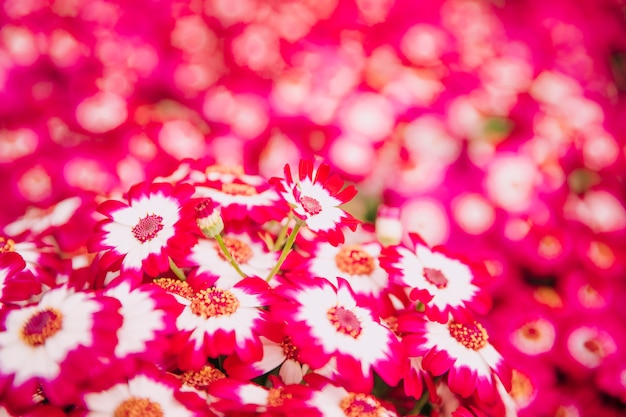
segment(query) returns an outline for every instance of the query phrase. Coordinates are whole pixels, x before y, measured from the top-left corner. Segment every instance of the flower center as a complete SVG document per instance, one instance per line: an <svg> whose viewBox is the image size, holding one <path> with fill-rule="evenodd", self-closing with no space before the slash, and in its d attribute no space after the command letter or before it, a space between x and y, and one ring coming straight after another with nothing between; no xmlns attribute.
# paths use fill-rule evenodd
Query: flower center
<svg viewBox="0 0 626 417"><path fill-rule="evenodd" d="M4 237L0 237L0 253L14 252L15 250L15 246L14 248L15 243L14 240L10 239L5 239Z"/></svg>
<svg viewBox="0 0 626 417"><path fill-rule="evenodd" d="M547 235L540 240L538 247L538 252L543 258L548 259L554 259L558 257L562 252L562 246L560 242L555 236Z"/></svg>
<svg viewBox="0 0 626 417"><path fill-rule="evenodd" d="M424 275L427 281L433 285L440 289L447 288L448 280L442 272L441 270L432 268L424 268Z"/></svg>
<svg viewBox="0 0 626 417"><path fill-rule="evenodd" d="M223 183L221 189L222 192L231 195L235 195L250 196L258 194L256 190L253 186L247 184L241 183Z"/></svg>
<svg viewBox="0 0 626 417"><path fill-rule="evenodd" d="M138 398L132 397L121 403L116 409L113 416L116 417L163 417L164 415L160 404L151 401L151 400L144 398Z"/></svg>
<svg viewBox="0 0 626 417"><path fill-rule="evenodd" d="M312 215L316 215L322 211L322 207L318 200L314 198L307 196L300 196L300 202L303 208L307 214Z"/></svg>
<svg viewBox="0 0 626 417"><path fill-rule="evenodd" d="M340 401L340 406L346 417L378 417L387 415L386 410L381 405L379 401L374 397L370 395L362 393L350 393Z"/></svg>
<svg viewBox="0 0 626 417"><path fill-rule="evenodd" d="M201 391L206 391L207 389L213 382L226 377L224 373L211 365L207 364L197 371L186 371L181 375L181 379L184 384L195 388Z"/></svg>
<svg viewBox="0 0 626 417"><path fill-rule="evenodd" d="M158 278L153 281L153 283L159 286L168 292L179 296L189 300L193 299L193 290L187 282L173 279L171 278Z"/></svg>
<svg viewBox="0 0 626 417"><path fill-rule="evenodd" d="M240 165L225 165L215 164L217 165L212 165L206 168L206 174L213 173L224 174L228 174L236 176L243 176L245 173L243 167Z"/></svg>
<svg viewBox="0 0 626 417"><path fill-rule="evenodd" d="M47 308L49 309L38 311L32 315L22 329L21 334L22 339L28 344L32 346L39 346L45 343L47 339L55 335L62 328L63 320L63 316L57 309Z"/></svg>
<svg viewBox="0 0 626 417"><path fill-rule="evenodd" d="M476 322L472 324L465 324L454 322L452 322L448 325L450 334L453 337L460 343L467 348L477 351L487 345L488 335L484 328L480 323Z"/></svg>
<svg viewBox="0 0 626 417"><path fill-rule="evenodd" d="M132 231L136 239L143 243L151 240L157 235L159 231L163 229L163 223L162 225L163 218L160 216L154 214L150 214L140 220L138 224L134 227L133 227Z"/></svg>
<svg viewBox="0 0 626 417"><path fill-rule="evenodd" d="M339 331L356 339L361 333L362 329L360 321L353 312L342 307L334 306L328 310L327 315L328 318L334 327Z"/></svg>
<svg viewBox="0 0 626 417"><path fill-rule="evenodd" d="M291 394L286 392L285 391L282 386L277 388L273 388L269 389L268 397L267 402L268 406L273 407L279 407L284 405L285 399L290 399L294 397Z"/></svg>
<svg viewBox="0 0 626 417"><path fill-rule="evenodd" d="M522 408L528 405L532 399L535 389L529 377L514 369L512 372L512 388L510 392L511 397L515 400L516 404Z"/></svg>
<svg viewBox="0 0 626 417"><path fill-rule="evenodd" d="M373 257L370 255L358 245L344 245L339 251L335 257L335 261L338 269L350 275L369 275L373 272L375 265Z"/></svg>
<svg viewBox="0 0 626 417"><path fill-rule="evenodd" d="M231 237L224 237L223 240L226 247L233 258L239 264L244 264L248 262L252 257L253 253L250 247L244 242L238 239ZM217 244L216 245L216 250L222 259L226 260L225 256Z"/></svg>
<svg viewBox="0 0 626 417"><path fill-rule="evenodd" d="M210 289L203 290L195 294L192 300L190 307L193 313L204 318L208 318L232 314L239 308L239 300L228 290L224 290L217 288L208 288Z"/></svg>
<svg viewBox="0 0 626 417"><path fill-rule="evenodd" d="M285 336L280 344L283 350L283 352L286 358L292 360L298 360L298 350L296 346L292 344L290 336Z"/></svg>

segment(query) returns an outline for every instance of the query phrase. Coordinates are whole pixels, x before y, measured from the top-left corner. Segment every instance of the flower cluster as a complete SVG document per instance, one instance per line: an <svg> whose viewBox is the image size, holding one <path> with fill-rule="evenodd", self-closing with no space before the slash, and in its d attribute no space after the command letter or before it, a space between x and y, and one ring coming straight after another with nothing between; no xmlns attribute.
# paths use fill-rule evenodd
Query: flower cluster
<svg viewBox="0 0 626 417"><path fill-rule="evenodd" d="M66 259L50 238L64 232L65 222L38 232L4 239L1 275L0 393L4 412L13 415L180 415L199 416L244 415L377 416L394 416L422 413L437 415L448 409L456 413L507 415L510 405L511 372L493 345L480 317L489 307L482 270L467 260L428 246L415 235L413 245L381 243L379 236L387 231L362 223L341 208L357 193L325 165L302 160L295 176L287 164L284 177L268 179L223 166L195 164L185 175L135 184L122 196L104 195L93 214L95 224L82 252ZM56 268L43 262L44 256L57 260ZM69 220L80 208L75 207L65 213Z"/></svg>
<svg viewBox="0 0 626 417"><path fill-rule="evenodd" d="M517 414L521 417L622 416L626 413L625 275L626 271L626 139L623 128L626 105L626 17L623 0L133 0L4 0L0 5L0 215L0 340L8 349L0 359L0 414L48 415L87 412L86 399L112 408L131 392L140 399L167 398L170 385L188 410L206 410L208 396L198 403L181 378L206 391L205 379L228 375L210 386L214 414L334 412L327 399L350 395L345 412L365 416L376 398L384 410L433 416ZM242 335L220 317L232 317L255 330ZM512 365L511 390L506 395L508 374L492 346ZM184 414L175 402L152 413ZM317 318L324 310L333 327L319 327ZM241 404L258 397L280 406ZM338 304L310 303L309 293ZM353 352L362 336L369 349ZM117 414L132 414L134 401ZM208 357L212 366L193 371Z"/></svg>

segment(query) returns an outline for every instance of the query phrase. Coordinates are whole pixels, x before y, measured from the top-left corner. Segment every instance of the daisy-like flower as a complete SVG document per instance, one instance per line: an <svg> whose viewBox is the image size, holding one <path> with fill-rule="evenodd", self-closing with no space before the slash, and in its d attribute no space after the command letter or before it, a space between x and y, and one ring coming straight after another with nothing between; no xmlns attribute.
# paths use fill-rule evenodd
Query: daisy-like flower
<svg viewBox="0 0 626 417"><path fill-rule="evenodd" d="M213 165L207 169L207 181L195 184L195 197L208 197L221 206L222 216L226 222L234 220L239 222L248 219L261 225L270 220L282 220L290 209L272 186L263 177L241 174L236 176L232 175L215 175L219 172Z"/></svg>
<svg viewBox="0 0 626 417"><path fill-rule="evenodd" d="M390 246L384 250L380 260L381 266L388 271L393 280L410 289L410 299L423 303L425 307L425 313L429 319L445 324L449 319L450 313L456 321L472 321L474 312L482 314L487 312L491 305L491 301L488 294L483 288L487 273L482 274L479 268L462 259L445 253L443 248L429 248L417 234L410 234L414 248L412 250L403 246Z"/></svg>
<svg viewBox="0 0 626 417"><path fill-rule="evenodd" d="M115 200L104 201L97 210L107 217L98 224L98 230L89 241L88 246L91 252L103 251L100 261L103 268L118 266L123 271L143 271L152 277L169 269L170 255L191 246L195 240L192 233L196 230L195 217L180 212L194 191L193 186L186 184L173 185L164 183L144 183L133 186L128 193L128 203Z"/></svg>
<svg viewBox="0 0 626 417"><path fill-rule="evenodd" d="M263 345L263 356L261 360L253 362L244 362L234 355L227 357L224 362L224 368L230 377L242 380L252 379L267 373L278 367L278 374L282 381L287 384L298 384L302 382L304 376L310 370L309 366L300 362L298 349L291 341L291 337L286 334L285 323L272 323L267 325L264 334L260 338Z"/></svg>
<svg viewBox="0 0 626 417"><path fill-rule="evenodd" d="M377 242L355 243L346 243L336 246L331 245L325 242L317 242L311 256L305 263L305 267L309 276L322 277L327 279L337 287L337 278L344 278L350 285L359 304L365 304L373 307L380 314L385 316L384 312L393 310L387 292L389 285L389 274L380 265L378 260L382 246Z"/></svg>
<svg viewBox="0 0 626 417"><path fill-rule="evenodd" d="M266 277L278 260L278 253L269 251L264 243L253 230L244 230L242 231L228 231L223 234L223 241L230 254L237 263L242 272L247 276ZM218 244L215 240L200 239L192 248L184 263L185 266L197 267L195 274L203 274L214 278L214 284L222 288L229 288L242 279L242 277L226 257Z"/></svg>
<svg viewBox="0 0 626 417"><path fill-rule="evenodd" d="M335 385L324 378L314 374L307 375L307 381L315 390L312 396L307 402L308 405L318 410L322 416L338 416L355 417L359 416L376 417L394 417L399 416L391 404L384 403L373 395L369 393L348 391L345 387Z"/></svg>
<svg viewBox="0 0 626 417"><path fill-rule="evenodd" d="M75 292L65 287L57 287L45 293L39 303L16 309L8 309L4 311L3 330L0 334L0 386L3 382L9 385L9 393L7 399L18 407L29 405L34 399L33 395L41 387L43 396L56 405L66 405L76 393L80 382L98 372L99 358L112 356L114 347L117 342L116 333L121 324L122 319L118 312L120 304L117 300L98 293Z"/></svg>
<svg viewBox="0 0 626 417"><path fill-rule="evenodd" d="M481 401L492 402L498 398L497 389L498 379L509 391L511 383L511 372L501 356L489 342L489 336L485 329L479 322L467 323L460 323L452 320L447 323L440 323L427 320L419 313L413 311L399 317L398 328L404 335L402 341L406 348L409 357L422 357L422 368L435 376L447 374L447 383L453 392L463 397L468 397L476 392Z"/></svg>
<svg viewBox="0 0 626 417"><path fill-rule="evenodd" d="M265 311L260 308L268 304L267 296L268 284L260 278L253 277L242 280L230 288L206 287L196 290L177 319L177 327L181 333L180 337L182 346L179 361L181 369L199 369L205 364L208 358L216 358L221 355L237 354L242 361L259 361L262 356L262 346L259 336L262 332Z"/></svg>
<svg viewBox="0 0 626 417"><path fill-rule="evenodd" d="M84 411L80 414L86 417L131 416L158 417L167 416L197 416L199 403L189 400L180 389L181 381L173 375L160 372L154 368L146 367L129 378L103 390L84 393L82 397Z"/></svg>
<svg viewBox="0 0 626 417"><path fill-rule="evenodd" d="M162 363L169 350L169 339L176 330L176 320L183 307L172 295L167 293L162 287L152 284L146 284L139 286L133 285L134 280L122 275L114 280L104 291L105 294L120 301L122 306L120 312L123 317L122 326L117 330L118 342L114 351L116 357L123 360L125 368L129 368L139 361L148 361L152 363Z"/></svg>
<svg viewBox="0 0 626 417"><path fill-rule="evenodd" d="M269 182L275 185L279 193L292 208L296 216L305 223L308 228L326 240L332 245L337 245L344 242L342 227L346 226L354 231L360 222L342 209L339 206L351 200L357 193L356 188L351 185L344 188L344 182L338 175L330 173L330 166L322 163L316 170L312 161L301 160L299 164L298 177L293 179L290 167L287 163L284 168L285 179L274 177Z"/></svg>
<svg viewBox="0 0 626 417"><path fill-rule="evenodd" d="M285 385L280 383L276 377L269 376L273 386L267 388L251 382L225 378L214 382L208 389L212 400L210 404L213 409L228 416L251 417L262 415L269 417L292 416L315 417L320 416L319 410L315 410L306 402L312 397L312 388L296 384Z"/></svg>
<svg viewBox="0 0 626 417"><path fill-rule="evenodd" d="M307 363L314 369L322 368L332 359L336 359L337 378L350 389L366 392L373 388L373 370L388 384L393 385L400 381L405 356L401 344L393 332L379 321L379 317L370 310L358 304L347 282L340 278L336 287L326 280L320 278L299 279L297 284L283 284L276 289L284 298L284 302L275 303L272 307L275 320L284 320L287 324L286 329L294 345L299 351L299 356L303 363Z"/></svg>

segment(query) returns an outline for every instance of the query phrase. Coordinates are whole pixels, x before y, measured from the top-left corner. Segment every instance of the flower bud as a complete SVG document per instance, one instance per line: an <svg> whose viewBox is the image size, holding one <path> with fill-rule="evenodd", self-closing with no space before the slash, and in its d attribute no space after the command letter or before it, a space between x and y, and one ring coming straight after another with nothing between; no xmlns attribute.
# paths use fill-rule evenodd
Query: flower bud
<svg viewBox="0 0 626 417"><path fill-rule="evenodd" d="M196 221L198 226L206 237L213 238L218 235L223 231L224 227L223 218L222 220L220 207L209 198L205 198L195 205L196 215Z"/></svg>
<svg viewBox="0 0 626 417"><path fill-rule="evenodd" d="M402 239L403 230L400 218L400 208L381 205L378 210L377 217L375 223L375 232L378 240L383 246L398 245Z"/></svg>

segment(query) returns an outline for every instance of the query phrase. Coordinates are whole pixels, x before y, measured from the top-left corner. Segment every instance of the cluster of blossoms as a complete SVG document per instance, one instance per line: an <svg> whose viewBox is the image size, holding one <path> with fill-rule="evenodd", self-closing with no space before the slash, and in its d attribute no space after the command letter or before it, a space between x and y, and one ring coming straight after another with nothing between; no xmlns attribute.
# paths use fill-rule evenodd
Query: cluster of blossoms
<svg viewBox="0 0 626 417"><path fill-rule="evenodd" d="M47 224L45 229L4 237L1 263L0 406L7 415L165 416L302 415L319 416L397 416L402 415L507 416L516 411L510 395L512 373L492 344L480 318L491 306L485 286L489 277L480 266L440 248L431 248L415 234L410 245L403 244L398 228L387 227L392 218L381 219L377 224L363 224L340 207L354 198L357 190L331 171L328 165L302 160L295 173L286 164L283 177L266 178L245 173L243 168L188 162L172 175L134 185L122 196L103 195L94 213L86 214L96 222L83 250L68 257L60 251L55 237L64 234L80 207L53 207L50 213L18 220Z"/></svg>
<svg viewBox="0 0 626 417"><path fill-rule="evenodd" d="M9 412L40 413L77 406L86 390L104 390L92 381L112 381L137 371L153 382L155 374L135 362L146 360L178 378L206 357L226 375L256 382L244 388L247 398L312 373L287 396L299 399L351 389L390 400L400 414L417 406L423 414L446 415L461 407L471 413L498 414L500 400L509 414L532 417L623 416L626 412L626 316L622 301L626 295L626 221L624 113L626 109L626 19L624 0L157 0L4 0L0 5L0 185L6 203L0 208L0 300L6 329L13 309L41 303L41 312L20 339L38 347L68 313L57 302L91 311L80 327L94 333L82 342L64 334L58 347L47 349L59 365L45 368L40 350L20 363L10 349L1 360L0 399L10 396ZM346 288L356 304L371 309L378 347L401 345L395 356L352 357L343 340L322 350L321 333L302 316L330 306L307 306L301 292L344 299ZM468 335L502 383L507 379L486 350L493 345L513 368L510 386L497 387L500 399L493 403L488 369L472 374L452 366L429 335L439 327L446 336ZM243 308L248 293L256 329L240 338L211 324L206 342L193 317L218 315ZM229 381L213 389L225 415L241 409ZM286 335L302 359L263 363L264 352L284 352ZM345 306L329 314L347 334L370 334L353 324ZM129 324L135 303L154 313L155 328ZM360 225L342 209L327 210L346 201L345 209L371 226ZM202 301L220 299L224 308L206 310ZM315 155L330 165L331 170L306 161ZM356 186L344 190L330 170ZM268 284L239 283L254 276ZM369 280L353 280L345 275L369 275ZM225 297L209 288L235 291ZM403 356L410 368L397 371ZM296 413L310 409L291 404Z"/></svg>

